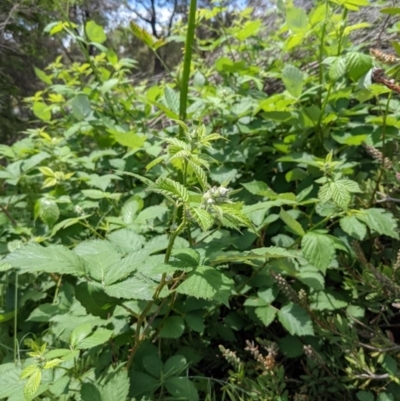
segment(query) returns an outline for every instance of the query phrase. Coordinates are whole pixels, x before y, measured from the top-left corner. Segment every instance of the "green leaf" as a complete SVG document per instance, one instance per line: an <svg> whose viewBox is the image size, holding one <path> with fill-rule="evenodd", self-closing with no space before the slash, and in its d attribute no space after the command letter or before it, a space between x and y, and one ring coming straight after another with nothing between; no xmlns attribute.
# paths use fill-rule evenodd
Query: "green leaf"
<svg viewBox="0 0 400 401"><path fill-rule="evenodd" d="M374 401L375 399L374 395L372 392L368 391L358 391L356 394L357 399L360 401Z"/></svg>
<svg viewBox="0 0 400 401"><path fill-rule="evenodd" d="M270 305L265 305L267 306L262 306L255 308L255 313L256 315L267 328L274 320L277 314L278 310L274 307Z"/></svg>
<svg viewBox="0 0 400 401"><path fill-rule="evenodd" d="M185 320L189 328L197 332L201 333L204 331L205 327L202 316L198 314L194 313L187 313L185 316Z"/></svg>
<svg viewBox="0 0 400 401"><path fill-rule="evenodd" d="M185 281L178 286L177 291L179 293L188 295L196 298L211 299L219 301L225 304L228 304L228 299L233 289L234 281L223 274L214 268L207 266L198 266L195 271L189 273Z"/></svg>
<svg viewBox="0 0 400 401"><path fill-rule="evenodd" d="M79 120L83 120L87 117L89 116L92 111L89 99L87 95L83 94L79 94L71 100L71 104L72 112L75 118Z"/></svg>
<svg viewBox="0 0 400 401"><path fill-rule="evenodd" d="M164 93L166 104L170 110L176 114L179 114L179 107L180 102L178 93L168 86L165 86L164 91Z"/></svg>
<svg viewBox="0 0 400 401"><path fill-rule="evenodd" d="M309 315L305 309L300 306L291 303L282 307L278 314L278 319L285 329L292 335L304 336L307 335L314 335L314 329L313 331L312 321Z"/></svg>
<svg viewBox="0 0 400 401"><path fill-rule="evenodd" d="M147 260L149 261L152 257L150 257L147 251L142 250L140 251L133 252L121 259L117 254L115 259L110 257L107 259L111 262L107 264L100 262L105 266L104 273L102 277L101 281L104 285L109 286L119 281L124 280L133 273Z"/></svg>
<svg viewBox="0 0 400 401"><path fill-rule="evenodd" d="M45 72L38 68L34 67L34 70L36 75L40 80L48 85L52 85L52 80L51 76L47 75Z"/></svg>
<svg viewBox="0 0 400 401"><path fill-rule="evenodd" d="M351 192L360 192L356 189L358 188L358 184L353 181L349 180L338 180L336 181L331 181L323 185L320 189L318 195L320 199L323 203L331 200L339 207L343 209L347 209L349 204L351 200ZM354 183L355 185L351 184L349 183Z"/></svg>
<svg viewBox="0 0 400 401"><path fill-rule="evenodd" d="M78 223L82 220L84 220L91 216L90 214L84 214L86 215L78 216L80 217L66 219L60 222L53 226L51 233L51 235L55 235L59 230L70 227L71 226Z"/></svg>
<svg viewBox="0 0 400 401"><path fill-rule="evenodd" d="M120 401L126 401L129 394L130 382L127 370L121 369L116 373L115 373L105 386L101 388L102 400L105 401L117 400Z"/></svg>
<svg viewBox="0 0 400 401"><path fill-rule="evenodd" d="M145 224L146 222L150 220L152 221L156 219L162 220L165 214L168 213L169 209L164 205L159 205L155 206L150 206L145 209L139 213L135 220L136 224Z"/></svg>
<svg viewBox="0 0 400 401"><path fill-rule="evenodd" d="M383 8L379 11L384 14L388 14L393 15L400 14L400 8L398 7L386 7L388 8Z"/></svg>
<svg viewBox="0 0 400 401"><path fill-rule="evenodd" d="M89 349L105 343L106 342L110 339L114 331L102 328L98 328L94 333L84 338L84 339L77 343L76 348L81 350L84 349Z"/></svg>
<svg viewBox="0 0 400 401"><path fill-rule="evenodd" d="M136 37L141 40L148 46L153 49L154 42L154 38L144 29L132 21L131 20L130 25L131 30Z"/></svg>
<svg viewBox="0 0 400 401"><path fill-rule="evenodd" d="M89 313L95 316L98 316L104 319L111 315L115 307L117 303L118 305L118 300L106 294L103 287L99 284L93 281L89 281L85 282L82 282L75 287L75 295L77 299L82 305L86 310ZM52 319L54 320L57 316Z"/></svg>
<svg viewBox="0 0 400 401"><path fill-rule="evenodd" d="M344 57L337 57L330 67L329 72L329 78L334 82L338 81L341 78L345 75L346 71L346 61Z"/></svg>
<svg viewBox="0 0 400 401"><path fill-rule="evenodd" d="M171 338L176 339L180 337L184 332L185 325L184 322L183 318L179 316L169 316L165 321L161 329L160 333L160 337L163 338Z"/></svg>
<svg viewBox="0 0 400 401"><path fill-rule="evenodd" d="M142 300L152 300L158 284L144 277L135 276L124 281L113 284L105 287L104 289L107 294L113 297L120 298Z"/></svg>
<svg viewBox="0 0 400 401"><path fill-rule="evenodd" d="M181 355L173 355L172 357L168 358L168 359L165 363L163 369L163 373L165 377L177 376L178 375L183 372L187 369L188 365L187 361L185 357Z"/></svg>
<svg viewBox="0 0 400 401"><path fill-rule="evenodd" d="M331 310L342 309L347 307L348 303L340 293L336 293L332 291L328 290L326 291L322 291L318 292L313 296L313 300L310 307L314 310L322 311L325 310Z"/></svg>
<svg viewBox="0 0 400 401"><path fill-rule="evenodd" d="M57 366L61 363L63 362L63 360L58 358L56 359L52 359L54 360L47 361L43 367L43 369L51 369Z"/></svg>
<svg viewBox="0 0 400 401"><path fill-rule="evenodd" d="M174 377L169 379L165 382L165 386L170 395L171 395L176 399L191 401L198 401L199 399L197 390L195 386L188 378L184 377Z"/></svg>
<svg viewBox="0 0 400 401"><path fill-rule="evenodd" d="M35 116L44 121L50 121L52 116L51 117L51 112L46 104L42 102L35 102L32 107L32 110Z"/></svg>
<svg viewBox="0 0 400 401"><path fill-rule="evenodd" d="M86 275L100 283L104 284L108 284L108 275L113 275L114 270L118 269L121 261L121 255L118 254L112 244L107 241L101 240L82 241L74 250L84 261L85 265Z"/></svg>
<svg viewBox="0 0 400 401"><path fill-rule="evenodd" d="M12 312L4 313L0 313L0 323L6 322L14 318L15 314L15 311L10 311Z"/></svg>
<svg viewBox="0 0 400 401"><path fill-rule="evenodd" d="M241 28L238 32L236 36L239 41L242 41L247 39L251 36L253 36L257 34L261 27L261 20L257 20L253 21L246 21L246 23Z"/></svg>
<svg viewBox="0 0 400 401"><path fill-rule="evenodd" d="M124 253L131 253L141 249L145 242L145 238L133 231L134 230L124 228L119 230L115 231L108 235L107 239L111 242L116 249Z"/></svg>
<svg viewBox="0 0 400 401"><path fill-rule="evenodd" d="M251 220L243 213L241 209L243 207L239 204L232 204L226 203L219 206L215 205L213 208L222 217L222 221L223 225L228 226L226 227L238 229L238 227L243 226L250 228L253 228Z"/></svg>
<svg viewBox="0 0 400 401"><path fill-rule="evenodd" d="M129 199L123 206L121 210L121 216L124 223L128 225L134 222L138 211L141 209L142 205L137 199Z"/></svg>
<svg viewBox="0 0 400 401"><path fill-rule="evenodd" d="M373 67L372 58L369 56L362 53L356 52L348 52L346 55L346 67L350 78L354 81L356 81L369 71Z"/></svg>
<svg viewBox="0 0 400 401"><path fill-rule="evenodd" d="M113 87L119 83L119 79L115 78L113 78L104 82L100 89L100 90L102 93L103 94L108 93Z"/></svg>
<svg viewBox="0 0 400 401"><path fill-rule="evenodd" d="M308 271L304 269L305 270L302 269L297 275L296 273L296 278L311 288L315 289L316 290L323 290L325 285L324 282L324 278L322 274L317 271Z"/></svg>
<svg viewBox="0 0 400 401"><path fill-rule="evenodd" d="M42 374L41 370L38 366L36 370L36 371L30 376L24 387L24 395L26 400L29 401L34 399L36 393L39 388L41 382Z"/></svg>
<svg viewBox="0 0 400 401"><path fill-rule="evenodd" d="M24 159L22 167L25 172L27 172L31 170L37 166L44 160L48 159L51 156L46 152L40 152L26 159Z"/></svg>
<svg viewBox="0 0 400 401"><path fill-rule="evenodd" d="M88 38L91 42L100 43L100 44L106 41L107 38L104 32L103 28L94 21L89 21L86 23L85 30L86 34Z"/></svg>
<svg viewBox="0 0 400 401"><path fill-rule="evenodd" d="M380 393L379 393L376 399L376 401L395 401L394 394L387 392L382 392ZM385 355L385 358L389 356L387 355ZM398 396L398 393L397 394Z"/></svg>
<svg viewBox="0 0 400 401"><path fill-rule="evenodd" d="M286 23L288 27L292 32L297 33L301 33L306 31L308 27L308 18L306 13L304 9L300 8L291 7L287 9L286 14Z"/></svg>
<svg viewBox="0 0 400 401"><path fill-rule="evenodd" d="M105 192L100 190L94 189L85 189L81 191L87 198L98 200L101 199L118 199L122 195L119 193L115 193Z"/></svg>
<svg viewBox="0 0 400 401"><path fill-rule="evenodd" d="M83 323L77 327L71 332L70 339L70 344L72 348L74 348L84 339L91 334L93 327L94 326L90 323Z"/></svg>
<svg viewBox="0 0 400 401"><path fill-rule="evenodd" d="M210 213L205 210L198 207L190 207L190 211L191 215L198 224L203 231L208 231L212 226L214 222L214 218L213 217Z"/></svg>
<svg viewBox="0 0 400 401"><path fill-rule="evenodd" d="M81 387L80 393L82 401L104 401L101 395L101 391L95 384L91 383L83 383Z"/></svg>
<svg viewBox="0 0 400 401"><path fill-rule="evenodd" d="M140 396L146 394L151 394L158 388L160 384L160 380L149 375L141 372L132 370L130 375L131 391L132 395L136 397L136 396Z"/></svg>
<svg viewBox="0 0 400 401"><path fill-rule="evenodd" d="M3 363L0 367L0 399L7 399L20 393L21 399L23 401L23 392L24 382L20 378L21 370L22 370L19 366L15 366L14 362L9 363Z"/></svg>
<svg viewBox="0 0 400 401"><path fill-rule="evenodd" d="M296 234L300 236L304 236L305 232L301 225L287 212L281 208L280 217L289 228Z"/></svg>
<svg viewBox="0 0 400 401"><path fill-rule="evenodd" d="M39 217L44 223L50 227L54 225L54 224L58 219L60 215L60 211L56 202L52 200L44 198L40 198L37 202L35 206L35 210L37 207Z"/></svg>
<svg viewBox="0 0 400 401"><path fill-rule="evenodd" d="M252 182L241 184L248 191L252 194L256 195L263 196L274 199L278 196L277 195L267 184L262 181L252 181Z"/></svg>
<svg viewBox="0 0 400 401"><path fill-rule="evenodd" d="M143 357L142 363L145 370L154 377L160 379L162 375L163 371L163 364L158 353L153 352Z"/></svg>
<svg viewBox="0 0 400 401"><path fill-rule="evenodd" d="M383 368L391 375L396 375L398 371L398 366L396 360L388 354L386 354L382 363Z"/></svg>
<svg viewBox="0 0 400 401"><path fill-rule="evenodd" d="M37 370L41 368L35 363L34 364L27 366L21 373L20 378L23 379L27 378L36 373Z"/></svg>
<svg viewBox="0 0 400 401"><path fill-rule="evenodd" d="M175 198L176 197L180 199L186 203L189 201L189 194L186 188L180 183L169 178L161 178L156 181L155 186L151 189L154 191L162 193L162 194L171 196Z"/></svg>
<svg viewBox="0 0 400 401"><path fill-rule="evenodd" d="M286 89L293 97L298 98L301 96L303 88L303 74L297 67L287 64L284 68L282 72L282 79L284 83Z"/></svg>
<svg viewBox="0 0 400 401"><path fill-rule="evenodd" d="M342 218L341 218L339 222L342 229L342 230L351 236L359 240L363 240L365 238L367 231L365 224L359 221L356 216L352 215L354 216L346 216Z"/></svg>
<svg viewBox="0 0 400 401"><path fill-rule="evenodd" d="M388 236L397 239L399 239L397 228L397 222L392 213L389 212L383 209L375 208L372 208L364 210L357 214L357 218L362 221L372 230L380 234Z"/></svg>
<svg viewBox="0 0 400 401"><path fill-rule="evenodd" d="M22 273L26 272L30 273L37 272L44 272L64 274L72 274L78 276L85 274L84 262L80 257L65 247L60 245L51 245L46 248L34 243L30 243L25 247L18 249L7 256L4 261L9 263L13 267L22 269Z"/></svg>
<svg viewBox="0 0 400 401"><path fill-rule="evenodd" d="M334 244L331 238L325 234L317 233L319 232L312 231L303 236L301 243L303 256L304 255L310 263L320 270L325 271L330 265L335 255L335 251Z"/></svg>
<svg viewBox="0 0 400 401"><path fill-rule="evenodd" d="M61 306L52 304L46 303L44 303L40 305L35 309L33 311L29 316L27 320L28 321L40 322L45 322L49 321L52 317L60 313L60 307Z"/></svg>
<svg viewBox="0 0 400 401"><path fill-rule="evenodd" d="M115 141L124 146L128 147L132 149L138 149L142 148L144 144L146 139L144 135L139 135L131 131L125 133L114 131L112 132L113 136L115 140Z"/></svg>

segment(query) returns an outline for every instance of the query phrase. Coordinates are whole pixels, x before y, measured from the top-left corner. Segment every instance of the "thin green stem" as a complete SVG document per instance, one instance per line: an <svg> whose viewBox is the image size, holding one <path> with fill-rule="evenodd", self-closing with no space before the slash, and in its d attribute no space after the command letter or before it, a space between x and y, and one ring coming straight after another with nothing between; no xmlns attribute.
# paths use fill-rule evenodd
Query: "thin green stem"
<svg viewBox="0 0 400 401"><path fill-rule="evenodd" d="M266 267L268 261L267 261L258 269L254 270L250 276L239 285L240 286L236 288L236 293L240 295L240 293L247 284L249 282L257 275Z"/></svg>
<svg viewBox="0 0 400 401"><path fill-rule="evenodd" d="M342 24L339 37L338 44L337 56L341 56L340 55L342 49L343 39L344 33L346 26L345 22L347 21L348 9L344 7L342 19Z"/></svg>
<svg viewBox="0 0 400 401"><path fill-rule="evenodd" d="M82 42L83 38L78 37L73 26L71 21L68 16L63 9L61 4L59 8L63 16L69 25L69 29L67 30L70 35L75 38L81 51L84 56L86 61L90 66L96 79L99 83L103 82L100 75L98 70L94 63L92 58L89 54L86 48ZM107 93L103 96L107 101L107 103L111 110L115 116L115 110L111 101Z"/></svg>
<svg viewBox="0 0 400 401"><path fill-rule="evenodd" d="M136 353L140 344L145 337L145 335L149 327L148 323L143 333L140 332L147 315L155 303L157 301L162 290L167 284L167 277L165 273L164 273L158 286L157 287L153 296L153 300L149 302L139 317L136 324L136 329L134 346L131 350L126 366L126 368L128 371L133 361L134 356ZM179 234L185 228L186 222L185 216L181 223L174 232L171 236L169 241L164 260L167 264L171 255L173 246L176 239ZM152 320L156 317L161 309L161 305L162 305L167 301L167 297L161 304L157 310L153 315ZM176 286L178 282L174 282L174 286Z"/></svg>
<svg viewBox="0 0 400 401"><path fill-rule="evenodd" d="M168 263L170 258L173 246L177 236L179 235L184 228L186 224L186 211L184 210L182 221L181 223L173 233L170 238L166 252L164 260L165 263Z"/></svg>
<svg viewBox="0 0 400 401"><path fill-rule="evenodd" d="M15 278L14 302L14 353L14 363L18 363L17 362L18 346L17 330L18 328L17 320L18 318L18 273L16 273ZM18 360L19 362L19 358L18 356Z"/></svg>
<svg viewBox="0 0 400 401"><path fill-rule="evenodd" d="M83 226L92 232L95 236L101 238L99 239L104 239L104 237L95 230L86 220L83 221L81 220L80 219L79 224Z"/></svg>
<svg viewBox="0 0 400 401"><path fill-rule="evenodd" d="M62 275L60 275L57 281L56 286L56 287L53 299L53 304L55 304L58 296L59 290L61 286L62 280Z"/></svg>
<svg viewBox="0 0 400 401"><path fill-rule="evenodd" d="M321 109L320 114L317 125L317 142L319 142L319 144L323 145L323 136L322 121L329 99L331 91L333 87L333 83L330 83L323 103Z"/></svg>

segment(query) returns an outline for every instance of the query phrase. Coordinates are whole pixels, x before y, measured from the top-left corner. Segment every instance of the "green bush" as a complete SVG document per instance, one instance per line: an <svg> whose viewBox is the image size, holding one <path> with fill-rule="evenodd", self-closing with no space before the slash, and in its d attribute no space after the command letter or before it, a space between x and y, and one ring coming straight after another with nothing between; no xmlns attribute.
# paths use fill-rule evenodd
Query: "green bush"
<svg viewBox="0 0 400 401"><path fill-rule="evenodd" d="M265 32L261 23L245 9L213 44L194 40L195 28L224 10L190 10L188 26L177 28L176 36L186 36L184 62L164 81L153 87L128 79L136 61L120 58L104 45L107 35L93 20L85 25L86 38L77 37L69 21L55 23L47 29L53 34L65 30L80 44L87 62L65 66L60 57L44 71L35 70L47 88L27 100L41 127L27 130L24 139L11 146L0 146L6 165L0 172L3 183L0 204L2 210L1 269L0 399L83 400L355 400L395 400L400 395L396 330L400 293L397 283L399 272L395 155L398 135L396 84L373 66L387 60L377 51L374 59L360 50L348 38L352 31L366 28L365 24L348 25L348 13L359 10L366 0L320 2L309 12L287 5L280 30ZM154 52L165 43L152 37L133 23L132 32ZM263 83L271 79L282 83L282 90L268 96ZM387 74L395 79L399 63L397 58ZM305 73L305 66L316 60L317 72ZM202 58L206 52L215 55L211 66ZM98 49L93 57L85 51L89 43Z"/></svg>

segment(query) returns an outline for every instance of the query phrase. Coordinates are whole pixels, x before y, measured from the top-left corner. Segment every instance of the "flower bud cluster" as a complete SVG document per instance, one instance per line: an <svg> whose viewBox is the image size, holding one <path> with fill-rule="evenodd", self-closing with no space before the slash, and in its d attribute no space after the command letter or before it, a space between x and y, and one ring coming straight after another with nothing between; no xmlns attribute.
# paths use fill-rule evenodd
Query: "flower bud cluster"
<svg viewBox="0 0 400 401"><path fill-rule="evenodd" d="M229 195L230 189L222 186L218 187L214 186L203 194L202 201L202 207L205 208L214 204L222 203L227 201Z"/></svg>
<svg viewBox="0 0 400 401"><path fill-rule="evenodd" d="M278 274L272 271L271 272L272 276L276 282L279 288L288 298L288 299L294 303L299 304L301 303L300 300L299 296L281 274Z"/></svg>
<svg viewBox="0 0 400 401"><path fill-rule="evenodd" d="M222 345L219 345L219 349L226 361L232 365L237 371L239 371L241 366L241 362L240 358L235 354L237 353L226 348Z"/></svg>
<svg viewBox="0 0 400 401"><path fill-rule="evenodd" d="M383 161L383 153L374 147L369 145L366 145L365 148L368 154L378 161L382 163L382 159L385 167L383 168L390 169L394 166L393 165L392 163L386 156Z"/></svg>

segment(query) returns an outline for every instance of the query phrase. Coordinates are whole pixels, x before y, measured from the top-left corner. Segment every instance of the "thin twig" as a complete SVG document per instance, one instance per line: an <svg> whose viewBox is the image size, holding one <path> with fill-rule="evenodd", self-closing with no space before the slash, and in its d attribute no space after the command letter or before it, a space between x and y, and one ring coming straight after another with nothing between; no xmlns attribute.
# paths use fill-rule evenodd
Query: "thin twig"
<svg viewBox="0 0 400 401"><path fill-rule="evenodd" d="M19 4L15 4L10 11L6 19L3 23L0 24L0 30L1 28L0 35L0 39L4 34L4 32L8 23L11 18L13 14L19 6Z"/></svg>

